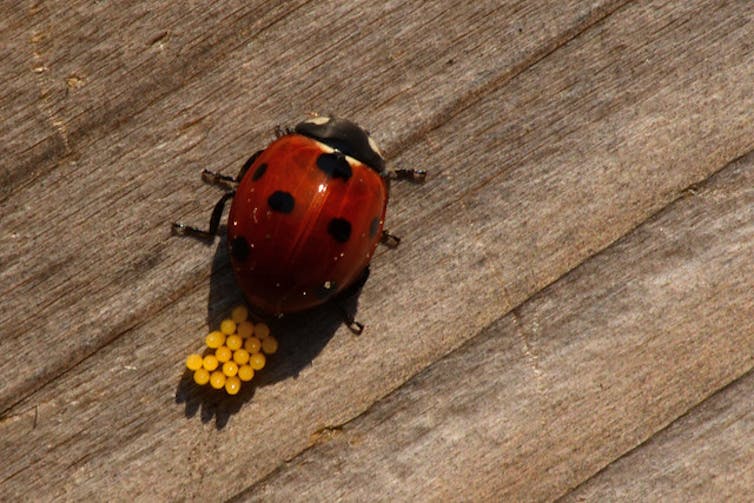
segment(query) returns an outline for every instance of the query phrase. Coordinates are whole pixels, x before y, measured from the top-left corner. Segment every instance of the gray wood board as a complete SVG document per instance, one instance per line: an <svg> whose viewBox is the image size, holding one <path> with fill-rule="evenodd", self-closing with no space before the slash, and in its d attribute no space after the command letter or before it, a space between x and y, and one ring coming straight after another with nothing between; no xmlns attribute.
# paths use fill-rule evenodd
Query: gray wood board
<svg viewBox="0 0 754 503"><path fill-rule="evenodd" d="M348 421L371 421L387 394L411 392L416 374L474 339L485 340L511 322L511 310L626 234L726 164L754 148L754 55L751 12L743 1L726 5L699 1L679 5L544 3L499 6L482 2L453 9L444 4L338 7L317 4L293 11L242 4L155 13L142 7L141 21L125 32L116 21L136 14L131 10L45 8L32 11L33 28L15 13L0 33L18 45L40 36L38 72L8 72L11 101L1 105L16 115L6 143L20 162L2 170L6 198L0 204L0 288L4 293L0 368L7 377L0 385L0 455L9 461L0 468L0 494L122 498L227 497L253 486L283 463L328 438ZM330 339L294 377L260 386L240 401L186 398L179 385L184 355L199 348L201 335L238 299L221 252L192 241L168 239L167 220L203 222L218 192L197 182L199 166L233 172L277 123L295 121L304 110L335 110L371 128L397 167L427 167L433 175L425 186L396 185L387 224L405 238L399 250L378 253L359 303L359 318L369 326L361 339L333 326L331 313L318 309L291 334L316 339L323 330ZM670 376L688 373L697 381L640 381L649 394L665 382L672 404L650 403L611 427L572 399L575 381L544 388L569 369L554 357L519 381L537 385L536 393L511 381L501 391L537 405L508 424L514 434L544 422L551 398L568 414L560 450L532 460L532 470L552 466L547 484L530 483L527 494L560 495L614 459L752 365L736 353L708 362L713 380L704 382L680 361L670 361ZM553 329L542 341L535 331L495 357L527 373L559 343L570 350L570 335ZM618 390L636 386L635 360L616 352L614 361L625 364L610 381ZM499 469L500 453L493 444L461 446L455 456L477 455ZM605 447L577 430L589 419L623 441ZM713 285L727 284L729 267L752 268L750 262L716 263L705 278ZM267 371L278 374L297 358L294 348L285 348ZM479 496L499 494L483 469L473 481ZM441 490L435 480L416 478L412 490L429 495ZM673 312L687 324L697 318L693 298ZM520 452L532 452L552 438L521 438ZM744 343L751 342L749 319L732 318ZM593 326L605 322L602 312L570 313ZM729 221L714 234L723 243L737 242ZM375 472L385 466L384 451L368 451ZM464 386L466 375L446 375L439 382ZM616 395L616 407L629 407L637 395ZM428 470L449 458L437 457L417 471ZM637 315L657 314L644 304L635 307ZM713 297L703 309L725 308ZM453 413L475 418L474 407ZM631 260L648 260L652 247ZM751 309L751 297L742 296L743 308ZM719 358L713 345L703 356Z"/></svg>
<svg viewBox="0 0 754 503"><path fill-rule="evenodd" d="M751 497L754 478L754 373L750 372L705 401L645 443L610 465L567 496L563 501L636 501L640 500L669 501L743 501Z"/></svg>
<svg viewBox="0 0 754 503"><path fill-rule="evenodd" d="M387 501L493 501L553 500L648 438L714 392L754 368L754 154L747 159L728 168L688 197L674 204L483 331L476 338L428 368L358 418L328 433L319 445L298 456L263 483L252 487L240 499L258 501L363 501L377 495ZM739 499L751 492L752 472L740 474ZM734 477L736 465L716 469Z"/></svg>
<svg viewBox="0 0 754 503"><path fill-rule="evenodd" d="M616 2L566 2L554 8L545 2L500 6L495 2L479 2L458 10L450 3L385 5L370 3L307 6L209 2L187 11L179 4L156 11L141 3L118 9L102 4L93 9L87 2L74 9L66 2L33 8L30 18L8 23L9 46L26 55L31 36L35 67L9 65L9 101L2 104L14 126L0 133L0 147L12 150L2 171L3 189L14 192L1 203L0 288L5 298L0 315L0 354L13 355L0 360L0 371L8 377L0 384L0 411L77 363L209 278L210 253L202 243L182 243L169 239L168 221L178 219L205 223L218 191L200 184L198 174L203 167L235 173L248 156L269 141L274 126L302 119L308 111L336 111L373 129L391 159L455 111L518 72L606 14ZM30 340L57 348L54 358L36 351ZM71 75L82 81L71 88L67 80ZM24 361L27 372L13 371ZM9 14L12 20L25 14L21 11Z"/></svg>

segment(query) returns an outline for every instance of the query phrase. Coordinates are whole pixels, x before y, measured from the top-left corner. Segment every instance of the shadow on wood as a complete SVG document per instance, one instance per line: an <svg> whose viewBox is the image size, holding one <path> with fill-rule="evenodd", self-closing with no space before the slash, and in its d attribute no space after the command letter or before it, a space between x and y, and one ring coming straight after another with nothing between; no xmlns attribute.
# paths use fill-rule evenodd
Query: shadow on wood
<svg viewBox="0 0 754 503"><path fill-rule="evenodd" d="M290 378L296 378L303 369L308 366L321 351L343 323L344 315L355 318L361 289L369 275L368 267L360 280L337 297L321 306L302 312L278 317L262 316L250 311L250 317L256 322L265 321L279 343L278 352L268 357L266 366L249 383L245 383L238 394L233 396L207 386L199 386L194 383L192 373L187 370L180 379L176 389L175 400L178 404L184 403L186 418L194 417L199 411L202 422L210 422L214 416L217 430L224 428L231 416L240 410L244 404L253 398L256 388L269 385ZM221 226L219 233L221 238L217 246L213 260L207 311L207 327L218 327L223 319L228 317L231 306L246 304L243 296L235 281L228 256L225 226Z"/></svg>

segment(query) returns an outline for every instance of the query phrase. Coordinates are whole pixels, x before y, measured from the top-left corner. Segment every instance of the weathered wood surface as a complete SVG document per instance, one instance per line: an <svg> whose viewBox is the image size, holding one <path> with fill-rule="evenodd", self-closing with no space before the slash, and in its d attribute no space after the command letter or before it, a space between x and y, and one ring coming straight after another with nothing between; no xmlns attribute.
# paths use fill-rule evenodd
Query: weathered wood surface
<svg viewBox="0 0 754 503"><path fill-rule="evenodd" d="M332 110L380 128L380 139L391 159L424 133L449 117L442 105L454 110L567 39L568 34L593 24L612 4L580 7L576 1L555 9L541 1L537 11L515 6L495 10L492 3L478 3L475 10L460 10L440 1L431 8L397 4L389 14L383 5L296 7L270 8L267 2L198 6L188 16L181 5L156 17L147 4L124 10L103 5L93 12L87 3L77 10L64 3L8 14L12 18L31 14L29 22L9 22L17 52L36 55L22 77L10 80L9 116L19 121L0 141L23 159L12 158L4 172L4 187L14 195L5 199L3 208L2 291L12 292L4 306L3 326L21 327L3 338L1 349L13 348L14 358L1 362L0 369L7 378L0 392L0 409L5 409L29 388L45 383L208 279L209 254L206 245L169 240L169 219L205 221L218 189L200 185L197 172L203 167L234 172L255 149L269 141L274 125L294 122L311 110ZM58 356L52 359L34 350L29 338L58 346ZM510 54L500 40L524 38ZM18 375L16 359L26 361L30 373ZM69 88L68 78L78 78L82 87ZM34 134L25 131L35 119L39 122ZM392 211L393 228L401 222L398 212ZM22 99L36 88L36 102ZM518 29L534 31L527 37L518 36ZM11 75L25 66L12 65ZM508 28L499 32L504 19Z"/></svg>
<svg viewBox="0 0 754 503"><path fill-rule="evenodd" d="M479 336L428 368L370 410L331 434L328 441L306 452L244 495L255 501L284 501L325 495L362 501L377 493L387 500L411 501L417 499L549 500L561 495L657 431L751 367L754 350L754 307L751 299L754 241L754 154L747 161L727 169L687 196L481 332ZM754 487L754 472L737 472L743 497Z"/></svg>
<svg viewBox="0 0 754 503"><path fill-rule="evenodd" d="M0 132L4 154L1 218L0 407L0 495L68 498L302 497L417 495L470 499L506 495L545 499L563 495L752 367L754 297L751 158L714 173L754 148L754 27L749 4L694 1L676 5L610 2L424 4L212 4L168 8L47 5L5 12L0 30L4 46L2 111L11 127ZM379 254L359 302L359 316L369 327L360 339L339 328L327 309L282 324L291 344L269 370L270 382L238 400L214 402L179 385L184 354L197 349L208 323L235 301L222 253L192 241L168 239L167 220L203 221L217 193L196 181L199 167L233 171L277 123L294 122L307 110L336 111L371 127L396 165L428 167L434 175L424 187L396 186L389 216L390 229L407 236L399 250ZM292 342L297 336L313 339L305 359Z"/></svg>
<svg viewBox="0 0 754 503"><path fill-rule="evenodd" d="M568 495L563 501L614 501L620 499L626 501L743 501L751 498L754 476L754 411L752 405L754 394L754 373L750 372L745 376L714 395L644 444L613 464Z"/></svg>

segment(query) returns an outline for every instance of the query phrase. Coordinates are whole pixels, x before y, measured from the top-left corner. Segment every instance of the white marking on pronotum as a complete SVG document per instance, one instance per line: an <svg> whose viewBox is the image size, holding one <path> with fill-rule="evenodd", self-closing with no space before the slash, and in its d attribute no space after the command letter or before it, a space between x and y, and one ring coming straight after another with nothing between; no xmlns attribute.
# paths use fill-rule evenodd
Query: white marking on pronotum
<svg viewBox="0 0 754 503"><path fill-rule="evenodd" d="M309 119L306 120L303 122L316 125L322 125L327 123L330 121L330 117L324 116L319 116Z"/></svg>
<svg viewBox="0 0 754 503"><path fill-rule="evenodd" d="M367 136L370 148L382 158L383 158L383 155L380 149L377 144L371 136Z"/></svg>

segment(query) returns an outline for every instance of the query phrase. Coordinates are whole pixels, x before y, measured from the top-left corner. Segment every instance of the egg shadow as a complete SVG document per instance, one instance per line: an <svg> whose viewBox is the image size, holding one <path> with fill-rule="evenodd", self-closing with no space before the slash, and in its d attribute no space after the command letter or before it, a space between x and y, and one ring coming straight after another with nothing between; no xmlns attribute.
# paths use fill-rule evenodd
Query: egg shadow
<svg viewBox="0 0 754 503"><path fill-rule="evenodd" d="M260 316L252 312L250 316L255 322L264 321L270 328L270 332L278 341L278 351L273 355L269 355L264 369L257 372L252 380L243 384L239 393L232 396L221 390L216 390L207 385L201 386L194 383L192 373L186 369L178 384L175 395L176 404L185 404L185 414L188 419L199 414L202 422L207 423L215 419L216 428L220 430L224 428L232 415L238 412L244 404L253 398L256 389L298 376L303 369L310 365L344 322L344 313L352 319L356 316L359 293L369 274L368 267L360 280L334 299L322 305L303 312L278 317ZM219 233L222 237L217 244L213 260L206 320L208 332L217 329L223 319L228 317L233 307L242 304L247 305L233 275L227 250L227 241L225 229L221 228Z"/></svg>

